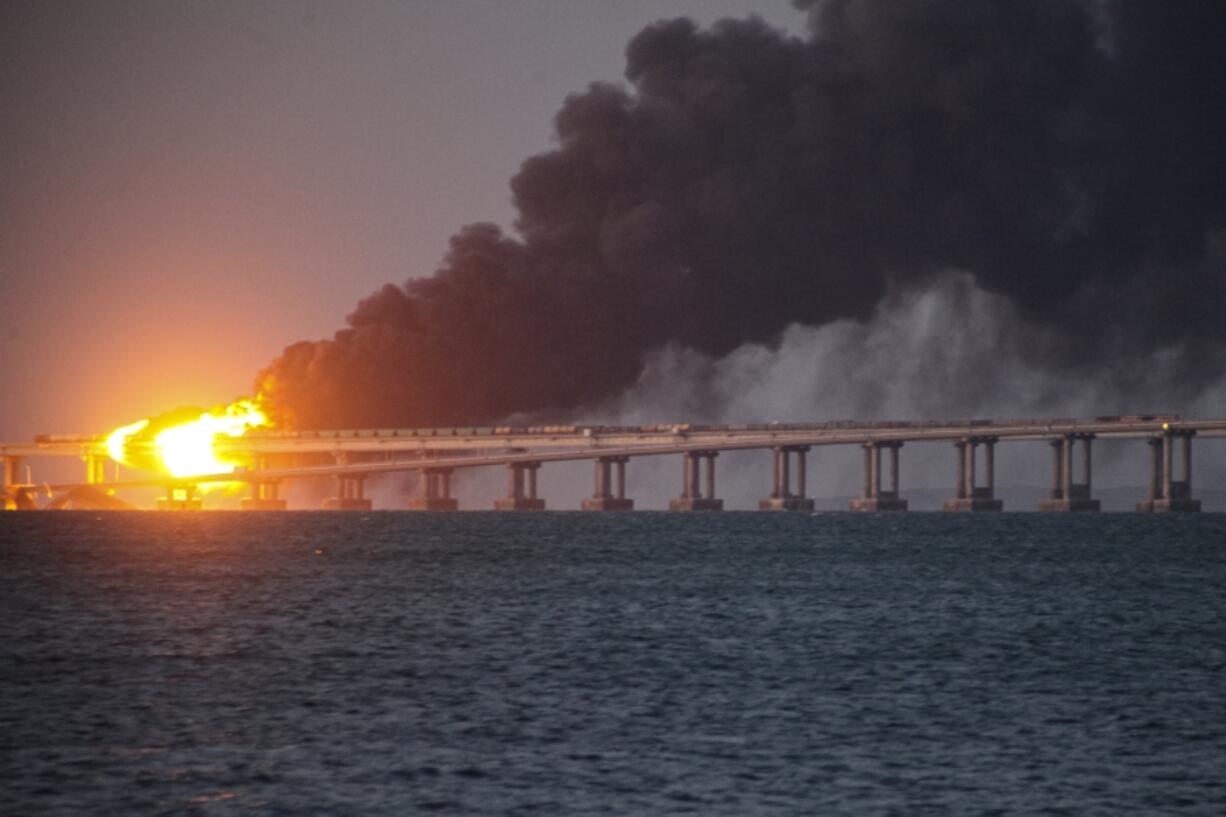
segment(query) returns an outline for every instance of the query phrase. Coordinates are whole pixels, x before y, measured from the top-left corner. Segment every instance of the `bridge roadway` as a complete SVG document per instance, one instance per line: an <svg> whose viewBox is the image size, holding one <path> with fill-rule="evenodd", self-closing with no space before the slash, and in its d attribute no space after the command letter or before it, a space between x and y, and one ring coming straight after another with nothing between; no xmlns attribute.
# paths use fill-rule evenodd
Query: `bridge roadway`
<svg viewBox="0 0 1226 817"><path fill-rule="evenodd" d="M612 463L619 469L619 493L624 490L624 463L628 458L670 454L686 455L684 498L714 499L714 456L723 451L775 449L776 455L774 500L803 499L804 451L813 446L858 445L866 449L864 496L867 510L887 509L897 498L898 449L905 443L948 441L959 446L958 498L973 506L976 495L991 501L993 475L992 448L997 441L1049 441L1056 449L1052 498L1072 502L1080 487L1081 498L1089 500L1090 440L1096 438L1130 438L1154 440L1150 503L1155 494L1170 501L1179 491L1190 492L1192 436L1226 437L1226 419L1188 420L1169 415L1118 418L990 420L935 422L838 422L811 424L713 425L674 424L631 427L587 426L545 426L530 428L449 429L393 429L304 432L253 431L241 438L219 438L215 448L224 455L249 458L254 463L298 458L289 455L329 455L336 460L331 464L255 467L176 480L164 475L113 480L92 472L85 483L64 483L38 487L64 491L87 484L102 490L147 486L176 486L243 481L258 486L290 479L326 476L358 481L357 498L361 497L360 480L372 475L409 471L448 473L456 469L506 465L517 471L544 463L583 460ZM86 435L42 435L32 443L0 444L0 454L6 464L33 457L77 457L89 460L105 457L105 437ZM1173 438L1184 439L1184 485L1172 478ZM986 492L975 484L976 447L986 443ZM1083 448L1083 483L1073 483L1073 450L1079 440ZM892 490L882 490L882 451L892 455ZM800 494L791 491L789 454L796 455ZM603 481L598 466L596 498L610 496L608 466ZM697 460L707 458L708 490L703 494ZM6 489L18 486L15 469L6 468ZM449 481L438 498L450 501Z"/></svg>

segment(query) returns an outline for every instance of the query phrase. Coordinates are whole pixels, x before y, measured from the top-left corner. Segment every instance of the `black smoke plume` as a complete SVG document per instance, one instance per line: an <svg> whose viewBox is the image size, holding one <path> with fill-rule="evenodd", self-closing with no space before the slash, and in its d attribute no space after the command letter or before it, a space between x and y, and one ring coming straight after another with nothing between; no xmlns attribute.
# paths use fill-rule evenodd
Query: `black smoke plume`
<svg viewBox="0 0 1226 817"><path fill-rule="evenodd" d="M926 287L947 270L969 273L981 289L1008 298L1034 338L1026 353L1051 372L1086 367L1136 378L1129 363L1168 349L1177 381L1191 392L1219 378L1218 357L1226 343L1226 4L1140 0L810 0L808 37L786 36L756 19L724 21L704 31L685 19L662 22L640 32L627 46L626 85L596 84L568 99L556 117L557 149L527 159L511 183L518 214L515 236L483 223L461 229L436 274L380 290L359 304L332 340L293 344L260 375L259 385L282 420L303 427L474 424L521 412L557 418L620 393L637 381L648 353L669 344L718 358L748 342L774 343L788 325L869 319L886 292Z"/></svg>

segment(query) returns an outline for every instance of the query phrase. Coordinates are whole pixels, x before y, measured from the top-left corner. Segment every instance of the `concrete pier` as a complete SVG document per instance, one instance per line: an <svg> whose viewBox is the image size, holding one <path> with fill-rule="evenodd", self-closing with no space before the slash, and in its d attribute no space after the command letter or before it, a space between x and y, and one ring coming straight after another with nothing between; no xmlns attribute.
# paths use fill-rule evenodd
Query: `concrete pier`
<svg viewBox="0 0 1226 817"><path fill-rule="evenodd" d="M630 457L603 457L594 460L594 479L595 485L593 495L582 500L581 509L588 511L633 511L634 501L625 497L625 467Z"/></svg>
<svg viewBox="0 0 1226 817"><path fill-rule="evenodd" d="M1092 497L1092 447L1093 434L1071 434L1051 442L1053 454L1053 478L1050 498L1040 502L1039 509L1044 512L1096 512L1100 510L1100 502ZM1079 440L1082 447L1082 482L1076 482L1074 472L1074 447Z"/></svg>
<svg viewBox="0 0 1226 817"><path fill-rule="evenodd" d="M1160 437L1148 440L1151 453L1149 490L1147 497L1136 505L1137 512L1197 512L1201 510L1201 501L1192 497L1192 437L1197 433L1193 430L1168 431ZM1174 479L1174 451L1176 437L1182 441L1182 479Z"/></svg>
<svg viewBox="0 0 1226 817"><path fill-rule="evenodd" d="M864 478L863 491L860 497L852 499L849 505L850 510L858 512L894 512L905 511L909 508L907 501L899 496L900 473L899 452L903 444L900 440L887 442L869 443L864 444ZM882 488L882 450L889 452L890 469L888 487Z"/></svg>
<svg viewBox="0 0 1226 817"><path fill-rule="evenodd" d="M723 511L723 500L715 497L715 459L720 453L716 451L691 451L683 453L683 475L682 494L679 498L670 500L669 507L670 511ZM700 468L701 461L705 461L705 490L703 490Z"/></svg>
<svg viewBox="0 0 1226 817"><path fill-rule="evenodd" d="M806 497L807 487L806 456L809 446L781 446L773 449L774 461L773 488L768 498L760 500L758 509L766 511L812 511L814 507L814 500ZM796 459L796 491L792 492L791 471L792 454Z"/></svg>
<svg viewBox="0 0 1226 817"><path fill-rule="evenodd" d="M994 497L994 448L996 437L969 437L954 443L957 454L957 480L955 497L944 502L944 510L959 512L1000 512L1003 508L1003 502ZM984 446L984 471L985 485L979 486L976 479L976 450L980 444Z"/></svg>
<svg viewBox="0 0 1226 817"><path fill-rule="evenodd" d="M286 509L287 502L279 496L279 490L280 480L276 479L256 480L251 483L252 496L240 500L240 509L247 511L282 511ZM257 472L269 469L269 462L267 456L258 456L253 463Z"/></svg>
<svg viewBox="0 0 1226 817"><path fill-rule="evenodd" d="M372 502L364 497L364 486L365 476L360 474L354 475L338 474L336 478L338 487L338 492L336 496L324 499L321 507L325 510L360 511L369 511L372 507ZM334 455L337 465L346 465L349 461L349 452L342 451Z"/></svg>
<svg viewBox="0 0 1226 817"><path fill-rule="evenodd" d="M361 475L341 475L337 477L338 495L333 497L326 498L321 505L324 510L356 511L369 511L372 507L372 502L364 497L364 485L365 477Z"/></svg>
<svg viewBox="0 0 1226 817"><path fill-rule="evenodd" d="M450 512L458 510L458 501L451 496L451 476L454 469L446 468L426 468L420 474L421 494L409 500L409 509L414 510L437 512Z"/></svg>
<svg viewBox="0 0 1226 817"><path fill-rule="evenodd" d="M16 456L4 456L2 466L2 483L0 497L3 510L32 510L36 507L32 491L23 485L20 473L23 458Z"/></svg>
<svg viewBox="0 0 1226 817"><path fill-rule="evenodd" d="M106 465L110 459L106 454L91 453L85 455L84 459L86 467L86 483L91 485L107 482Z"/></svg>
<svg viewBox="0 0 1226 817"><path fill-rule="evenodd" d="M167 486L167 496L156 499L156 508L160 511L190 511L202 509L202 501L197 494L197 485L188 484L180 486Z"/></svg>
<svg viewBox="0 0 1226 817"><path fill-rule="evenodd" d="M537 497L537 472L542 464L538 462L516 462L508 465L508 496L495 501L495 509L503 511L544 511L545 501Z"/></svg>
<svg viewBox="0 0 1226 817"><path fill-rule="evenodd" d="M244 498L240 501L240 509L247 511L284 511L287 506L286 500L279 497L279 488L280 480L259 480L251 484L252 496Z"/></svg>

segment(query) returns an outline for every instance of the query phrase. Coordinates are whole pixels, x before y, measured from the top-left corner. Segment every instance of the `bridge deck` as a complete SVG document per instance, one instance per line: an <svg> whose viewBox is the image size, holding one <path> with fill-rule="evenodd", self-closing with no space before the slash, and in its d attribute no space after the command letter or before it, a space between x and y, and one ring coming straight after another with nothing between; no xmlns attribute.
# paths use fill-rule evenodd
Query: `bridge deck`
<svg viewBox="0 0 1226 817"><path fill-rule="evenodd" d="M184 482L246 481L339 475L365 475L430 468L466 468L526 462L555 462L611 457L677 454L689 451L720 451L762 449L784 446L819 446L890 442L922 442L953 441L970 437L1015 441L1056 439L1071 434L1086 434L1104 438L1146 438L1172 431L1192 431L1205 436L1226 436L1226 419L1184 420L1169 415L1124 418L991 420L935 422L835 422L831 423L703 426L684 424L625 427L593 426L547 426L531 428L445 429L395 429L303 432L252 432L241 438L218 440L218 451L233 455L306 454L383 454L384 460L339 464L241 471L192 477ZM42 436L33 443L0 445L0 457L82 456L105 453L104 437L88 435ZM166 476L96 484L100 488L166 485Z"/></svg>

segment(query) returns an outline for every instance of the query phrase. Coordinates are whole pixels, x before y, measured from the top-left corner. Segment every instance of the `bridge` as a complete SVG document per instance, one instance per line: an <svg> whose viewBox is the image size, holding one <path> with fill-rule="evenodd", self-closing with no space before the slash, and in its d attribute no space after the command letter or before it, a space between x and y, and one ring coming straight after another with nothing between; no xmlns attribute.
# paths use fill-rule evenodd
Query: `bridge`
<svg viewBox="0 0 1226 817"><path fill-rule="evenodd" d="M907 444L953 444L953 495L943 504L946 511L1000 511L1004 504L995 495L995 448L998 443L1044 443L1052 447L1051 495L1039 505L1043 511L1097 511L1101 504L1092 496L1092 444L1095 439L1136 439L1148 445L1148 491L1135 506L1139 512L1199 511L1192 487L1192 439L1226 436L1226 419L1186 420L1176 415L1136 415L1072 419L957 420L953 421L784 423L731 425L661 424L633 426L569 425L303 431L254 430L239 438L219 437L214 446L220 456L248 463L234 471L176 479L163 474L109 479L105 437L97 435L40 435L30 443L0 444L5 508L34 510L39 492L55 496L48 506L120 507L113 492L125 488L165 486L168 494L157 503L163 509L199 509L198 486L220 482L246 482L252 491L241 507L252 510L285 510L278 488L286 480L330 477L338 490L322 504L328 510L370 510L363 483L380 473L420 472L421 493L407 502L410 509L438 511L458 510L458 503L451 493L451 477L458 469L506 467L507 493L493 503L498 510L544 510L546 501L537 492L537 471L547 463L587 460L594 462L593 493L581 503L584 510L632 510L635 502L625 494L625 469L632 458L675 455L681 457L681 494L669 503L674 511L715 511L724 508L716 490L716 458L725 451L763 450L774 456L773 485L759 504L761 510L806 511L815 506L806 489L806 455L813 447L858 445L864 452L861 494L849 504L852 511L904 511L909 506L901 491L900 450ZM26 459L72 456L85 462L84 481L50 485L21 477Z"/></svg>

